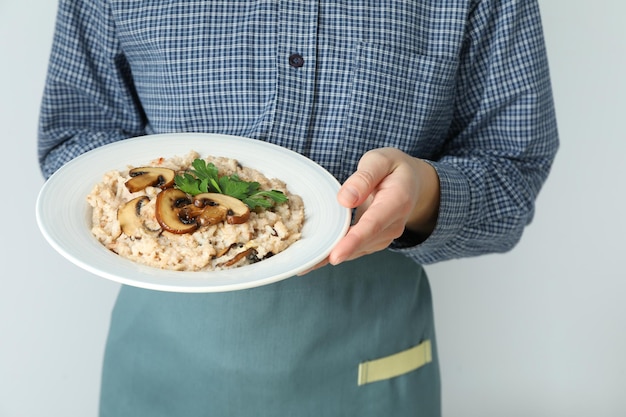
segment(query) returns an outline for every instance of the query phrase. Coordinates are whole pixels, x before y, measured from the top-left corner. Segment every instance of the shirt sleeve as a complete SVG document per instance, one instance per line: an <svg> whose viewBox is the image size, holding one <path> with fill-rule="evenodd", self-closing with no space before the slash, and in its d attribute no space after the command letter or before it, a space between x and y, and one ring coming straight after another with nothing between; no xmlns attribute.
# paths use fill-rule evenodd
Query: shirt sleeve
<svg viewBox="0 0 626 417"><path fill-rule="evenodd" d="M481 1L473 8L469 19L459 67L454 118L446 144L439 157L431 162L440 177L441 200L438 221L434 232L423 242L416 244L405 236L393 244L392 248L402 252L420 263L427 264L445 260L511 250L519 240L525 227L533 217L535 200L549 172L558 147L558 136L547 60L538 6L535 1L520 0L516 1Z"/></svg>
<svg viewBox="0 0 626 417"><path fill-rule="evenodd" d="M115 27L105 0L60 0L55 32L41 108L39 124L38 153L40 166L44 177L48 177L69 160L91 149L122 139L144 134L145 120L133 83L130 70L115 34Z"/></svg>

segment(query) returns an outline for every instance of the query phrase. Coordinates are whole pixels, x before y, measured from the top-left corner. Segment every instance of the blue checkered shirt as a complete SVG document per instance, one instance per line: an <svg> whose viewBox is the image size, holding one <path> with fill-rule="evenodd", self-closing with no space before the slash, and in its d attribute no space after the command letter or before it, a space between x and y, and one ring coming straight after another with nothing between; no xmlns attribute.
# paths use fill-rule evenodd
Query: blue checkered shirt
<svg viewBox="0 0 626 417"><path fill-rule="evenodd" d="M535 199L549 171L558 143L551 89L538 6L535 0L384 0L327 1L153 0L61 0L40 118L39 155L44 176L48 176L73 157L104 144L139 135L172 132L210 132L246 136L282 145L312 158L342 181L354 171L361 154L372 148L391 146L431 162L440 176L441 206L436 230L426 241L414 245L400 239L393 247L421 263L510 250L533 215Z"/></svg>

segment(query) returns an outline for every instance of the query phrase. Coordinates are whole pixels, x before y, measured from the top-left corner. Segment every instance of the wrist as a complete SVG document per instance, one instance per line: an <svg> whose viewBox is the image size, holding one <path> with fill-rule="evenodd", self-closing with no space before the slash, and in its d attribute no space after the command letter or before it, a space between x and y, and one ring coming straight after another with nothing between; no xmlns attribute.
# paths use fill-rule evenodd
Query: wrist
<svg viewBox="0 0 626 417"><path fill-rule="evenodd" d="M415 172L418 179L418 197L416 203L407 220L406 225L407 230L424 238L428 237L433 231L436 225L439 212L440 196L440 186L438 174L433 166L424 160L417 158L413 158L413 163Z"/></svg>

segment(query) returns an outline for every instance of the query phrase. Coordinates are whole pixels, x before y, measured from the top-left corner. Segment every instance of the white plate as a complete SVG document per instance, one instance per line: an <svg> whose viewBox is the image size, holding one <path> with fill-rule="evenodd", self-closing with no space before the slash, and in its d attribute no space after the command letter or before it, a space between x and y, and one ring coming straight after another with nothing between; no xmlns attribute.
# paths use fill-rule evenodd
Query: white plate
<svg viewBox="0 0 626 417"><path fill-rule="evenodd" d="M240 290L272 283L295 275L312 267L324 259L346 232L350 222L350 211L337 203L336 195L340 185L332 175L312 161L293 151L261 141L226 135L185 133L144 136L113 143L88 152L67 163L46 181L38 196L36 210L37 222L42 233L51 246L71 262L94 274L120 283L149 289L176 292L214 292ZM187 154L192 149L203 155L223 156L236 159L244 165L258 170L266 176L283 180L291 192L303 197L306 217L301 239L279 254L257 263L230 270L201 272L163 270L142 265L121 257L106 249L90 232L91 208L85 200L95 184L101 181L104 173L114 169L124 170L128 165L138 166L159 157L169 157Z"/></svg>

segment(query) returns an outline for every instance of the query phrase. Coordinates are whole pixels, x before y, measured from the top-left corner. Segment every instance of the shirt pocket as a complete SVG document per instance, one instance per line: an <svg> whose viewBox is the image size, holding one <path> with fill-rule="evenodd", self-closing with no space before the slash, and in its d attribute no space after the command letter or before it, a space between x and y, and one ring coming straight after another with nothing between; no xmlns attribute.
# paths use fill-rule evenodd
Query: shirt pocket
<svg viewBox="0 0 626 417"><path fill-rule="evenodd" d="M117 34L132 68L133 78L149 124L148 130L152 133L181 132L213 132L261 138L266 138L274 119L278 72L276 61L275 30L277 23L271 2L231 2L228 13L224 13L225 6L217 2L199 2L155 0L151 2L131 2L115 1L113 6L116 19Z"/></svg>
<svg viewBox="0 0 626 417"><path fill-rule="evenodd" d="M445 139L453 113L454 97L458 62L451 58L424 55L412 48L394 44L374 43L361 43L358 48L355 57L355 66L343 138L344 142L343 161L344 173L346 177L353 172L361 155L370 149L389 146L400 149L414 156L429 157L435 156Z"/></svg>

